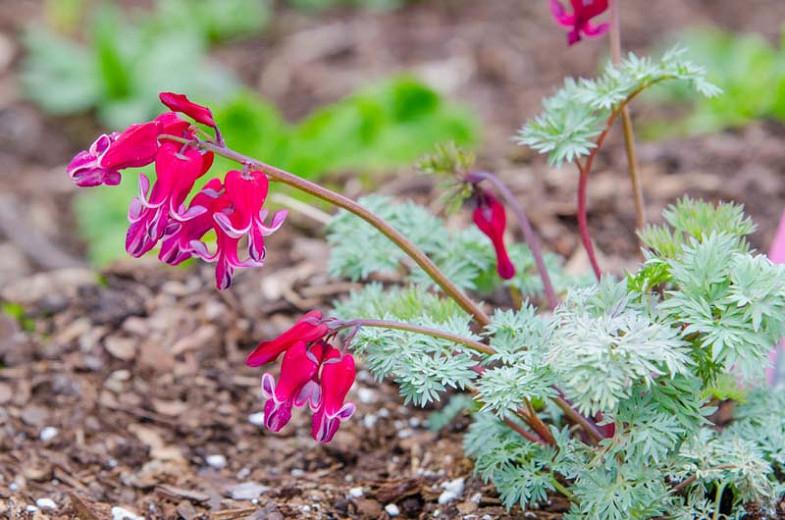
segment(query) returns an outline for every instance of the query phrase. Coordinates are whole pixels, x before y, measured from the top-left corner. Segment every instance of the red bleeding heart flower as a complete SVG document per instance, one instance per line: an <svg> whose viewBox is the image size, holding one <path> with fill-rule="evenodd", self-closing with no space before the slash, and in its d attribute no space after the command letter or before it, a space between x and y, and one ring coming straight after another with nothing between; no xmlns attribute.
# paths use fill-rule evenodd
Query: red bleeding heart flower
<svg viewBox="0 0 785 520"><path fill-rule="evenodd" d="M504 234L506 227L506 213L503 205L489 192L476 188L473 199L476 205L473 215L473 220L476 226L486 235L490 238L496 254L498 274L504 279L511 279L515 274L515 268L510 259L504 243Z"/></svg>
<svg viewBox="0 0 785 520"><path fill-rule="evenodd" d="M356 410L354 403L344 403L345 399L355 379L356 374L354 358L349 354L342 355L340 351L323 341L319 341L309 344L304 341L296 341L286 352L283 358L278 384L270 373L265 373L262 378L262 392L266 400L264 406L264 426L274 432L280 431L291 419L292 407L302 407L308 404L313 413L312 422L312 435L315 440L325 443L330 442L339 428L341 422L348 420Z"/></svg>
<svg viewBox="0 0 785 520"><path fill-rule="evenodd" d="M103 134L91 145L89 149L78 153L67 167L68 174L79 187L89 187L101 185L118 185L121 179L120 169L145 166L153 162L158 150L158 136L161 126L155 121L133 125L121 133Z"/></svg>
<svg viewBox="0 0 785 520"><path fill-rule="evenodd" d="M279 431L290 421L292 408L297 402L300 407L306 401L298 398L306 385L314 379L318 372L320 363L313 352L309 352L306 343L298 340L286 353L283 358L278 384L270 373L265 373L262 378L262 392L267 400L264 406L264 426L275 433Z"/></svg>
<svg viewBox="0 0 785 520"><path fill-rule="evenodd" d="M609 26L606 22L595 26L591 22L592 19L606 11L608 7L608 0L570 0L573 10L573 14L568 14L565 8L559 0L550 0L551 10L554 17L560 25L571 28L568 34L568 44L573 45L581 40L581 35L589 37L598 37L608 32Z"/></svg>
<svg viewBox="0 0 785 520"><path fill-rule="evenodd" d="M189 100L186 95L170 92L161 92L159 96L160 101L172 111L182 113L190 117L198 122L213 128L217 126L210 109L204 106L195 103Z"/></svg>
<svg viewBox="0 0 785 520"><path fill-rule="evenodd" d="M321 341L329 332L329 328L323 321L322 312L314 310L307 313L302 317L290 328L273 340L260 342L254 350L247 356L246 365L256 367L273 361L282 353L300 341L307 343Z"/></svg>
<svg viewBox="0 0 785 520"><path fill-rule="evenodd" d="M160 260L171 265L177 265L192 257L192 243L201 239L214 225L213 215L222 208L226 201L220 196L224 186L220 179L212 178L194 197L188 209L181 207L178 211L178 215L188 217L170 221L165 233L159 255Z"/></svg>
<svg viewBox="0 0 785 520"><path fill-rule="evenodd" d="M238 268L262 266L265 256L265 237L280 228L286 216L286 211L275 212L269 224L265 222L268 212L263 207L268 191L268 178L262 171L228 171L224 179L213 179L187 203L195 182L209 170L213 163L214 153L203 151L197 139L196 129L191 122L180 117L178 112L215 129L213 145L222 146L221 137L210 109L192 102L185 95L169 92L160 93L160 100L171 110L146 123L132 125L123 132L102 135L88 149L77 154L66 169L78 186L117 185L121 180L121 170L155 164L156 178L153 184L144 174L139 177L140 195L132 200L128 213L130 224L126 237L126 250L133 256L141 256L161 243L160 260L174 266L195 255L216 265L216 284L219 289L226 289L231 283L234 272ZM216 232L216 249L211 253L202 239L211 229ZM238 251L243 240L247 243L248 257L242 260Z"/></svg>
<svg viewBox="0 0 785 520"><path fill-rule="evenodd" d="M199 241L191 241L192 253L207 261L216 263L216 285L220 290L230 286L235 268L260 266L264 263L265 253L264 238L280 228L286 216L286 211L279 211L273 217L270 226L265 223L267 212L262 208L268 192L268 180L265 174L259 171L242 172L238 171L231 171L226 174L223 184L224 189L221 198L220 209L212 214L214 222L213 228L217 236L216 248L214 252L209 251L207 245ZM249 258L241 260L238 251L240 241L244 236L247 240Z"/></svg>
<svg viewBox="0 0 785 520"><path fill-rule="evenodd" d="M347 420L355 413L356 407L353 403L343 403L355 379L356 373L354 358L349 354L338 357L329 357L322 364L320 383L320 399L312 419L312 435L315 440L322 443L331 442L341 423Z"/></svg>
<svg viewBox="0 0 785 520"><path fill-rule="evenodd" d="M156 181L150 190L150 180L143 173L139 178L140 195L131 202L128 215L131 223L126 236L126 251L133 256L139 257L154 247L164 235L171 217L188 218L188 215L178 215L177 210L181 208L196 180L207 172L212 164L214 154L202 152L196 148L169 141L161 144L155 160Z"/></svg>

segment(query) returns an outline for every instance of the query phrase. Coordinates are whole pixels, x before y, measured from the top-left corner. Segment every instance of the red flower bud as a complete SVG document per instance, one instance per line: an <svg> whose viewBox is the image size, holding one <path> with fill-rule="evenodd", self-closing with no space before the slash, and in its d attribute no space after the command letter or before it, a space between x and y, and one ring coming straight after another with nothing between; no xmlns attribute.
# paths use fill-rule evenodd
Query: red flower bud
<svg viewBox="0 0 785 520"><path fill-rule="evenodd" d="M506 226L506 213L503 205L489 193L478 188L475 195L476 207L473 213L473 221L479 229L491 239L497 258L497 272L504 279L511 279L515 274L515 268L510 259L503 238Z"/></svg>

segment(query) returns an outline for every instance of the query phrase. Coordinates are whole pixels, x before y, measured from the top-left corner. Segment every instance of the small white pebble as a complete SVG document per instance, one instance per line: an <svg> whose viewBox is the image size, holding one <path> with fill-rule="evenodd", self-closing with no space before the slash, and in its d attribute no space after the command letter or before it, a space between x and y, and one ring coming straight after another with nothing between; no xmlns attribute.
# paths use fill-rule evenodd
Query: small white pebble
<svg viewBox="0 0 785 520"><path fill-rule="evenodd" d="M118 463L117 459L111 458L107 460L106 464L108 468L112 469L116 467L117 467Z"/></svg>
<svg viewBox="0 0 785 520"><path fill-rule="evenodd" d="M249 502L254 505L258 505L259 501L259 499L258 498L254 498Z"/></svg>
<svg viewBox="0 0 785 520"><path fill-rule="evenodd" d="M369 404L373 403L377 401L377 396L375 391L369 388L362 387L357 389L357 394L360 401L365 404Z"/></svg>
<svg viewBox="0 0 785 520"><path fill-rule="evenodd" d="M372 429L375 425L378 419L376 415L370 414L368 414L363 417L363 425L368 429Z"/></svg>
<svg viewBox="0 0 785 520"><path fill-rule="evenodd" d="M481 519L482 520L492 520L492 518L489 514L485 514Z"/></svg>
<svg viewBox="0 0 785 520"><path fill-rule="evenodd" d="M295 468L290 471L291 476L296 477L303 477L305 474L304 470L303 470L299 468Z"/></svg>
<svg viewBox="0 0 785 520"><path fill-rule="evenodd" d="M479 491L471 496L470 501L473 503L478 504L480 503L482 498L482 495Z"/></svg>
<svg viewBox="0 0 785 520"><path fill-rule="evenodd" d="M399 438L404 439L412 436L414 432L411 429L407 428L405 429L399 430L397 434Z"/></svg>
<svg viewBox="0 0 785 520"><path fill-rule="evenodd" d="M305 513L309 513L311 511L311 507L308 505L305 505L301 506L301 511Z"/></svg>
<svg viewBox="0 0 785 520"><path fill-rule="evenodd" d="M53 510L57 508L57 504L50 498L41 498L36 500L36 506L43 510Z"/></svg>
<svg viewBox="0 0 785 520"><path fill-rule="evenodd" d="M399 515L400 514L400 510L396 504L392 503L385 505L385 510L390 517L395 517Z"/></svg>
<svg viewBox="0 0 785 520"><path fill-rule="evenodd" d="M393 424L395 429L398 430L400 430L404 428L406 424L403 420L395 420Z"/></svg>
<svg viewBox="0 0 785 520"><path fill-rule="evenodd" d="M353 482L354 480L354 479L353 475L349 474L346 474L344 478L345 481L349 483Z"/></svg>
<svg viewBox="0 0 785 520"><path fill-rule="evenodd" d="M143 518L119 506L114 506L111 510L113 520L144 520Z"/></svg>
<svg viewBox="0 0 785 520"><path fill-rule="evenodd" d="M524 511L524 518L536 518L536 514L530 511L526 511L525 513Z"/></svg>
<svg viewBox="0 0 785 520"><path fill-rule="evenodd" d="M371 381L373 378L368 371L364 370L362 370L357 373L357 379L363 382Z"/></svg>
<svg viewBox="0 0 785 520"><path fill-rule="evenodd" d="M247 467L243 467L242 469L238 471L236 475L238 480L244 480L250 475L251 471L251 469Z"/></svg>
<svg viewBox="0 0 785 520"><path fill-rule="evenodd" d="M249 414L248 419L250 423L256 426L263 426L264 424L264 412L256 412L258 413Z"/></svg>
<svg viewBox="0 0 785 520"><path fill-rule="evenodd" d="M418 428L421 424L421 420L417 417L411 417L409 420L409 425L414 428Z"/></svg>
<svg viewBox="0 0 785 520"><path fill-rule="evenodd" d="M251 500L258 497L270 489L269 487L255 482L245 482L232 487L230 491L231 498L235 500Z"/></svg>
<svg viewBox="0 0 785 520"><path fill-rule="evenodd" d="M441 512L441 510L437 509L435 510L434 510L432 515L433 517L437 517L440 516Z"/></svg>
<svg viewBox="0 0 785 520"><path fill-rule="evenodd" d="M34 513L38 511L38 507L37 507L34 505L28 505L26 508L26 512L30 513Z"/></svg>
<svg viewBox="0 0 785 520"><path fill-rule="evenodd" d="M216 469L221 469L225 467L227 463L225 456L218 454L213 454L206 457L206 461L208 465Z"/></svg>
<svg viewBox="0 0 785 520"><path fill-rule="evenodd" d="M48 426L43 428L40 432L39 437L42 442L47 442L55 438L59 433L59 431L56 427Z"/></svg>
<svg viewBox="0 0 785 520"><path fill-rule="evenodd" d="M390 413L389 409L385 408L381 408L378 412L378 415L381 417L385 417L383 418L389 417Z"/></svg>
<svg viewBox="0 0 785 520"><path fill-rule="evenodd" d="M349 490L349 495L354 498L358 498L363 496L364 492L363 488L361 487L354 487Z"/></svg>
<svg viewBox="0 0 785 520"><path fill-rule="evenodd" d="M9 486L9 490L13 492L15 492L19 490L19 486L16 482L12 482Z"/></svg>
<svg viewBox="0 0 785 520"><path fill-rule="evenodd" d="M443 483L441 487L445 490L440 495L438 499L438 504L446 504L458 498L463 494L464 488L464 478L457 478L450 481Z"/></svg>

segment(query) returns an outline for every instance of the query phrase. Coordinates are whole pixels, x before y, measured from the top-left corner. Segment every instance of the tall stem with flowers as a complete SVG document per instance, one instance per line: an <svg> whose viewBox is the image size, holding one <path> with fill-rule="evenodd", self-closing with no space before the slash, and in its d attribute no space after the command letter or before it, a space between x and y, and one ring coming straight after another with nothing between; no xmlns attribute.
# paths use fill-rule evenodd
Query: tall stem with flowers
<svg viewBox="0 0 785 520"><path fill-rule="evenodd" d="M751 255L743 237L753 229L738 207L684 200L666 212L667 227L648 227L640 233L648 261L621 282L601 274L588 230L586 192L593 161L616 120L622 118L640 225L643 214L627 105L645 89L664 80L685 79L706 95L718 94L701 72L675 51L659 61L637 59L615 60L600 79L570 82L545 105L546 112L523 129L519 141L549 155L550 163L573 162L579 170L578 223L598 283L571 280L545 251L520 202L499 177L444 157L434 161L453 180L455 198L471 208L475 229L452 230L422 208L373 198L360 202L230 149L209 109L173 92L159 96L169 112L120 132L102 135L67 166L77 186L117 185L124 170L154 164L156 179L139 176L140 194L130 202L126 250L138 257L158 247L158 259L173 266L193 257L214 263L217 289L228 289L238 269L262 266L266 256L265 238L282 226L287 212L264 209L270 181L286 184L343 209L328 228L332 273L360 280L403 262L409 270L401 285L384 287L372 283L335 306L330 316L313 309L275 339L262 341L246 356L248 367L267 366L281 358L279 378L266 371L261 377L265 428L277 433L289 423L294 407L311 408L313 439L326 444L357 409L347 398L356 376L356 353L376 375L396 379L406 400L419 404L434 402L449 388L468 392L479 405L466 438L466 451L475 458L481 477L494 482L506 506L532 507L545 501L548 493L560 493L570 501L572 518L653 518L671 512L720 514L721 500L706 496L715 488L731 490L734 511L751 501L762 505L775 499L779 475L770 443L776 432L785 437L785 420L759 428L768 406L781 397L765 395L737 421L739 433L710 428L706 420L717 382L742 364L764 363L767 345L785 333L785 271ZM593 22L608 8L608 0L572 0L572 12L551 0L553 16L569 29L568 44L611 31L618 55L618 5L609 24ZM502 310L474 299L504 289L528 297L522 305ZM236 162L239 168L210 179L193 194L197 181L211 170L216 154ZM506 207L512 210L525 244L509 243ZM735 320L732 338L723 329L723 318ZM215 245L208 244L207 233L215 233Z"/></svg>

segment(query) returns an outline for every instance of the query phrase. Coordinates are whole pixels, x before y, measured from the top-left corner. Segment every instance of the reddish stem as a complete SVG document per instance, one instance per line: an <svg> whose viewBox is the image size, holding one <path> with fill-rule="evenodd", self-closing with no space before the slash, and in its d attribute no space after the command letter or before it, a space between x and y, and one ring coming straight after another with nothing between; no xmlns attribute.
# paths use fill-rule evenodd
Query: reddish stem
<svg viewBox="0 0 785 520"><path fill-rule="evenodd" d="M580 237L592 267L594 273L597 280L601 279L601 271L598 263L588 227L587 208L588 169L582 166L576 161L580 172L578 188L578 210L577 217Z"/></svg>

